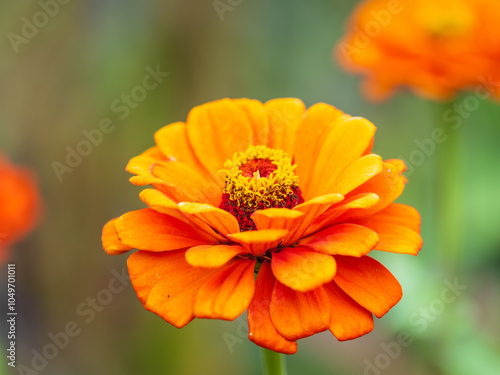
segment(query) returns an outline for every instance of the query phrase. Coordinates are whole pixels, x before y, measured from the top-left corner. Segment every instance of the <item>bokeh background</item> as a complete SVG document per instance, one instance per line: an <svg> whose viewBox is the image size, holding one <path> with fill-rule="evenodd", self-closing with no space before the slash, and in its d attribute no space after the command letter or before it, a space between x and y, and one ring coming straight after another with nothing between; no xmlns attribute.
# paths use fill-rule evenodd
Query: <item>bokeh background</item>
<svg viewBox="0 0 500 375"><path fill-rule="evenodd" d="M93 297L109 298L109 282L125 268L127 256L107 256L100 246L101 228L106 221L127 211L145 207L137 196L141 189L130 184L124 168L128 159L153 145L153 133L165 124L183 120L192 106L223 97L248 97L264 101L278 97L299 97L309 106L319 101L334 105L350 114L366 117L378 126L374 151L386 158L399 157L409 161L419 142L430 139L432 130L440 125L450 137L458 137L459 151L450 167L457 178L457 210L461 229L456 232L456 247L443 249L436 242L440 232L451 230L439 219L436 177L444 171L436 167L442 144L435 144L436 151L429 152L408 172L409 182L399 202L413 205L421 212L424 247L418 256L388 254L376 255L401 282L405 296L382 320L376 320L374 332L357 340L340 343L328 331L300 341L298 354L287 357L289 374L323 374L494 375L500 373L500 172L500 106L483 99L459 129L446 128L440 117L440 104L427 102L405 91L384 103L368 103L359 92L359 78L344 74L332 59L332 49L357 1L335 0L302 1L298 0L222 0L228 9L219 15L212 1L187 1L75 0L53 7L44 25L14 47L8 35L22 35L24 25L43 9L34 1L0 2L0 148L15 162L30 166L37 173L44 200L44 215L37 229L13 249L10 260L17 265L18 310L17 364L32 368L32 359L51 341L49 335L63 331L68 323L75 322L80 332L46 364L40 374L133 374L260 374L260 349L247 340L245 315L233 322L195 320L180 331L144 309L129 284L102 304L91 305ZM115 129L71 170L58 177L54 170L54 162L66 163L67 151L86 139L82 131L96 129L105 118L111 119ZM129 113L113 111L113 103L142 83L149 66L170 74L141 101L130 104ZM462 285L451 302L441 296L450 283ZM0 303L6 306L6 266L2 265ZM0 359L0 374L18 374L19 369L10 369L3 354ZM395 347L402 332L410 338L411 345ZM7 326L3 322L0 341L5 347Z"/></svg>

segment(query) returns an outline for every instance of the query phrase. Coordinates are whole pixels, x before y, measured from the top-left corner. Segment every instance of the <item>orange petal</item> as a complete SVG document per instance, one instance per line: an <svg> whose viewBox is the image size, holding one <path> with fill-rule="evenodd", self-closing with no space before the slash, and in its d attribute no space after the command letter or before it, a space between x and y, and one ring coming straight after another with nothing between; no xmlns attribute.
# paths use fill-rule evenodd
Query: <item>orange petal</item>
<svg viewBox="0 0 500 375"><path fill-rule="evenodd" d="M360 305L370 311L379 318L389 311L402 297L402 290L400 285L396 278L382 265L377 261L367 256L361 258L357 258L341 256L335 256L337 263L337 272L334 281L345 292Z"/></svg>
<svg viewBox="0 0 500 375"><path fill-rule="evenodd" d="M404 161L399 159L387 159L385 162L394 166L395 166L399 173L402 173L406 171L407 169L407 167Z"/></svg>
<svg viewBox="0 0 500 375"><path fill-rule="evenodd" d="M368 193L352 196L336 205L333 205L316 218L311 225L307 228L306 235L308 235L324 228L336 222L343 222L338 218L343 216L344 213L352 211L360 211L365 210L377 204L380 198L376 194Z"/></svg>
<svg viewBox="0 0 500 375"><path fill-rule="evenodd" d="M316 197L293 208L293 211L298 211L304 213L304 215L298 225L294 225L290 228L290 232L283 242L283 245L288 245L294 243L304 236L304 235L310 228L312 223L326 211L331 207L344 200L344 197L339 194L327 194L327 195Z"/></svg>
<svg viewBox="0 0 500 375"><path fill-rule="evenodd" d="M264 104L257 100L253 100L244 98L246 99L233 99L233 103L240 108L241 111L245 113L253 129L253 145L268 145L269 135L269 122L267 117L267 113L265 109Z"/></svg>
<svg viewBox="0 0 500 375"><path fill-rule="evenodd" d="M207 234L197 230L192 226L174 217L160 213L148 208L127 213L118 218L115 223L115 228L119 238L122 243L131 247L143 250L156 251L164 251L175 250L188 247L213 243L218 243L215 239Z"/></svg>
<svg viewBox="0 0 500 375"><path fill-rule="evenodd" d="M239 224L234 216L223 210L207 204L191 203L184 202L179 204L179 209L185 216L196 224L205 231L212 234L214 237L219 238L223 241L227 239L223 238L231 233L238 232L239 230Z"/></svg>
<svg viewBox="0 0 500 375"><path fill-rule="evenodd" d="M265 107L268 116L270 129L269 138L269 148L280 149L287 153L291 157L293 156L294 146L297 128L302 121L305 111L305 106L301 100L293 98L284 98L271 100L265 103Z"/></svg>
<svg viewBox="0 0 500 375"><path fill-rule="evenodd" d="M298 127L294 150L294 162L297 164L296 173L299 177L301 190L303 194L307 195L319 152L327 135L338 121L345 116L343 112L332 106L323 103L319 103L308 108L303 120Z"/></svg>
<svg viewBox="0 0 500 375"><path fill-rule="evenodd" d="M380 241L376 247L376 250L406 254L417 255L423 244L422 239L419 234L420 230L420 216L414 208L405 205L393 203L384 209L366 218L353 221L356 223L364 226L376 232L380 238Z"/></svg>
<svg viewBox="0 0 500 375"><path fill-rule="evenodd" d="M333 186L340 173L348 166L362 155L370 143L374 135L376 129L374 125L366 119L360 118L347 118L337 124L328 134L318 155L310 189L304 198L307 200L317 196L329 193L334 193L329 188Z"/></svg>
<svg viewBox="0 0 500 375"><path fill-rule="evenodd" d="M158 161L165 161L170 159L168 158L163 154L158 146L154 146L149 148L142 152L139 156L149 157L154 159Z"/></svg>
<svg viewBox="0 0 500 375"><path fill-rule="evenodd" d="M269 229L267 230L263 230L240 232L228 235L228 238L240 244L250 253L255 256L261 256L265 254L267 250L275 248L283 239L288 233L288 231L283 229Z"/></svg>
<svg viewBox="0 0 500 375"><path fill-rule="evenodd" d="M295 207L292 210L284 208L274 208L257 211L252 215L252 219L255 223L258 229L286 229L290 233L283 239L282 244L284 246L295 243L303 235L315 218L332 205L341 201L343 196L336 194L329 194L324 196L318 197Z"/></svg>
<svg viewBox="0 0 500 375"><path fill-rule="evenodd" d="M330 301L332 312L330 327L329 329L338 340L343 341L356 338L371 332L374 326L372 314L367 310L359 305L336 285L334 281L324 286L326 292Z"/></svg>
<svg viewBox="0 0 500 375"><path fill-rule="evenodd" d="M188 140L186 126L184 122L177 122L166 126L157 131L154 136L155 141L162 153L172 160L181 162L193 169L207 180L211 181L211 176L208 171L204 168L196 157Z"/></svg>
<svg viewBox="0 0 500 375"><path fill-rule="evenodd" d="M130 159L126 167L126 171L133 174L140 175L147 175L152 176L151 172L152 168L155 164L159 162L159 160L148 156L139 155Z"/></svg>
<svg viewBox="0 0 500 375"><path fill-rule="evenodd" d="M194 310L195 316L199 318L205 318L229 320L234 320L246 310L254 294L255 287L254 272L255 260L238 260L230 266L223 269L210 278L200 289L195 299Z"/></svg>
<svg viewBox="0 0 500 375"><path fill-rule="evenodd" d="M157 146L155 146L150 148L143 152L139 155L130 159L126 167L126 171L133 174L140 175L151 175L151 170L153 165L157 163L162 162L169 160L160 150Z"/></svg>
<svg viewBox="0 0 500 375"><path fill-rule="evenodd" d="M229 99L223 99L195 107L190 111L187 121L187 129L189 141L193 149L195 154L200 161L212 174L218 180L217 172L222 169L225 161L231 158L235 152L243 151L252 143L254 138L253 129L247 117L238 106Z"/></svg>
<svg viewBox="0 0 500 375"><path fill-rule="evenodd" d="M146 175L145 174L132 177L128 180L134 185L139 186L153 185L154 188L164 193L166 197L174 202L189 202L194 200L194 198L186 192L182 190L178 187L166 182L161 179L154 176L152 174ZM157 165L155 163L153 167Z"/></svg>
<svg viewBox="0 0 500 375"><path fill-rule="evenodd" d="M151 208L158 212L173 216L181 220L185 220L181 213L179 211L177 204L170 199L162 192L158 190L154 189L144 189L139 195L140 199L145 203Z"/></svg>
<svg viewBox="0 0 500 375"><path fill-rule="evenodd" d="M212 181L207 180L189 166L180 162L171 161L155 165L152 170L153 175L172 187L176 187L174 191L180 190L185 193L190 197L189 201L193 200L197 202L208 203L217 206L219 205L222 193L221 188ZM177 194L171 197L174 201L178 202L182 201L182 196L178 197ZM164 191L167 195L171 194L169 190Z"/></svg>
<svg viewBox="0 0 500 375"><path fill-rule="evenodd" d="M138 251L130 256L127 263L131 281L138 297L146 309L155 313L171 324L179 328L183 327L194 318L193 307L195 297L200 288L216 271L192 267L185 261L185 250L160 253L155 253L143 251Z"/></svg>
<svg viewBox="0 0 500 375"><path fill-rule="evenodd" d="M121 243L119 239L115 230L114 224L117 219L116 218L107 222L104 226L102 231L102 235L101 239L104 250L110 255L118 255L127 252L133 248Z"/></svg>
<svg viewBox="0 0 500 375"><path fill-rule="evenodd" d="M251 218L254 222L258 230L265 229L285 229L289 230L297 225L301 220L304 215L302 212L289 209L285 208L268 208L270 209L259 210L252 214Z"/></svg>
<svg viewBox="0 0 500 375"><path fill-rule="evenodd" d="M294 354L297 350L297 343L289 341L279 334L272 322L270 314L270 305L274 286L276 281L272 273L269 261L264 261L261 266L257 276L254 296L248 308L247 316L248 318L249 334L248 336L251 341L260 346L276 352L287 354Z"/></svg>
<svg viewBox="0 0 500 375"><path fill-rule="evenodd" d="M383 209L400 196L404 189L406 179L401 175L396 167L391 164L384 162L384 169L381 173L377 175L349 193L348 197L364 193L376 193L381 198L377 204L370 207L357 210L351 210L340 217L339 216L339 221L348 221L355 219L369 216Z"/></svg>
<svg viewBox="0 0 500 375"><path fill-rule="evenodd" d="M165 190L168 191L169 186L165 182L158 178L153 176L152 174L148 174L148 175L143 174L143 175L134 176L129 179L129 181L133 184L137 186L140 186L153 185L160 190ZM185 192L184 195L188 198L186 199L191 199ZM166 189L163 189L163 187L166 187Z"/></svg>
<svg viewBox="0 0 500 375"><path fill-rule="evenodd" d="M383 166L382 158L380 156L373 154L368 154L357 159L341 172L331 186L329 186L326 190L345 195L354 189L367 181L376 175L382 172Z"/></svg>
<svg viewBox="0 0 500 375"><path fill-rule="evenodd" d="M336 271L336 263L332 256L315 252L305 247L296 247L292 248L284 248L277 252L273 252L271 265L273 273L278 281L290 288L300 292L306 292L315 289L324 284L332 281Z"/></svg>
<svg viewBox="0 0 500 375"><path fill-rule="evenodd" d="M372 151L374 144L374 136L371 140L371 141L365 150L362 155L367 155L372 153Z"/></svg>
<svg viewBox="0 0 500 375"><path fill-rule="evenodd" d="M349 223L345 223L332 226L300 241L298 245L303 245L321 253L333 255L343 255L356 257L360 257L368 254L375 246L379 242L379 237L374 231L363 226Z"/></svg>
<svg viewBox="0 0 500 375"><path fill-rule="evenodd" d="M276 281L271 300L270 311L272 322L280 334L289 341L295 341L323 331L329 328L330 324L331 310L328 296L322 287L304 293L298 292Z"/></svg>
<svg viewBox="0 0 500 375"><path fill-rule="evenodd" d="M373 215L380 219L384 219L391 222L392 224L396 224L404 226L418 233L420 233L421 218L419 212L414 208L410 206L403 204L395 203L391 203L387 207Z"/></svg>
<svg viewBox="0 0 500 375"><path fill-rule="evenodd" d="M236 245L232 246L222 245L202 245L198 246L192 247L186 251L186 260L192 267L215 268L220 267L226 264L238 254L246 253L243 247Z"/></svg>

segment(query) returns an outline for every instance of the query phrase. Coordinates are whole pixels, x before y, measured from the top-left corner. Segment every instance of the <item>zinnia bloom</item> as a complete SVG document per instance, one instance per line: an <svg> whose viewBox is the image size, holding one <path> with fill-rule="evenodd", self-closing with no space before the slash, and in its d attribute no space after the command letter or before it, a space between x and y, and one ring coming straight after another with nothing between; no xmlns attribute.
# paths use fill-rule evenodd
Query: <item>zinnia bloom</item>
<svg viewBox="0 0 500 375"><path fill-rule="evenodd" d="M500 97L497 89L499 76L498 63L500 59L500 2L496 0L421 0L405 1L367 0L360 4L352 15L345 35L336 47L336 54L340 63L345 69L365 76L363 88L366 95L373 100L386 99L398 86L407 86L419 94L434 99L449 99L458 91L485 85L496 97Z"/></svg>
<svg viewBox="0 0 500 375"><path fill-rule="evenodd" d="M35 180L30 170L12 165L4 155L0 154L0 261L4 261L7 257L8 247L14 242L20 239L30 231L34 226L39 213L40 198Z"/></svg>
<svg viewBox="0 0 500 375"><path fill-rule="evenodd" d="M198 106L191 110L185 123L179 122L164 127L155 133L156 146L131 159L126 170L136 175L129 180L136 185L153 185L141 193L140 198L150 207L128 213L107 223L102 234L103 248L110 254L120 254L134 248L141 249L128 257L128 269L136 293L145 307L176 327L183 327L194 318L234 320L247 309L250 340L263 347L282 353L295 353L297 340L328 329L340 340L352 339L370 332L373 327L372 314L380 318L403 297L401 287L392 274L377 261L367 255L374 249L416 255L421 247L419 214L412 207L392 202L402 193L406 180L401 174L405 165L399 160L382 161L380 156L370 153L376 128L367 120L350 116L327 104L316 104L307 110L299 99L276 99L266 103L245 99L231 100L225 99Z"/></svg>

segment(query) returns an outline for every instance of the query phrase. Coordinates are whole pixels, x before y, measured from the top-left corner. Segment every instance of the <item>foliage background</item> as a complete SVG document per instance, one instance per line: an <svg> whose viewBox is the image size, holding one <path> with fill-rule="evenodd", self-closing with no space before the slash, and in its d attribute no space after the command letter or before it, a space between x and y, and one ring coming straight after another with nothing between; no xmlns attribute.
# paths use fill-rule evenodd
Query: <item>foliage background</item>
<svg viewBox="0 0 500 375"><path fill-rule="evenodd" d="M359 92L359 78L343 73L332 59L331 49L338 40L356 1L244 0L220 19L211 1L190 1L74 0L63 6L16 54L7 36L10 31L20 35L24 17L31 19L41 8L35 1L0 2L0 147L13 161L31 166L37 174L45 203L43 219L35 232L15 247L10 261L17 263L18 309L17 363L30 366L34 350L40 351L50 341L47 334L62 331L67 323L74 320L82 331L44 368L43 374L255 374L260 372L259 349L244 338L245 316L234 322L196 320L180 331L144 310L130 285L87 324L76 308L106 288L115 271L122 272L127 256L109 257L101 250L100 233L105 221L130 210L144 207L138 198L139 188L130 185L124 168L128 159L153 145L153 132L166 124L184 119L192 106L223 97L249 97L264 101L277 97L299 97L309 106L320 101L335 105L346 112L368 118L378 126L375 151L385 158L400 157L407 160L418 142L429 138L434 127L441 125L438 106L405 92L384 103L368 103ZM436 153L430 153L412 174L400 202L415 206L422 213L424 246L418 258L384 253L377 257L399 278L404 290L403 300L381 320L376 320L374 332L355 341L340 343L328 332L300 341L298 354L288 357L289 374L374 374L365 368L384 352L380 344L394 343L399 332L408 331L413 341L379 373L419 375L497 374L500 370L500 232L498 228L500 207L499 138L500 107L495 103L483 101L458 130L444 129L460 138L460 155L452 168L459 168L461 196L455 203L462 210L464 221L456 249L439 249L434 238L447 227L436 224ZM68 146L74 148L84 137L81 130L97 129L102 118L111 118L116 128L60 182L52 167L54 161L64 163ZM142 82L147 66L158 66L171 75L122 121L110 108L112 102ZM442 289L455 279L468 288L440 313L427 315L425 328L411 319L440 299ZM17 374L1 362L0 367L5 374ZM5 346L5 322L0 339ZM4 286L0 301L6 301ZM6 281L4 264L1 277Z"/></svg>

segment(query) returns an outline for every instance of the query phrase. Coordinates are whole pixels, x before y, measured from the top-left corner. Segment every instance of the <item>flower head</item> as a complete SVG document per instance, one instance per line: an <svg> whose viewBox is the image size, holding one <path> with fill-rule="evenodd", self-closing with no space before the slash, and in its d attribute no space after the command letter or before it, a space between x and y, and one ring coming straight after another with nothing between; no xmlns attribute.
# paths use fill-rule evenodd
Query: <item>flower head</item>
<svg viewBox="0 0 500 375"><path fill-rule="evenodd" d="M150 208L127 213L105 224L102 235L103 247L110 254L121 254L134 248L141 249L128 258L128 268L135 291L145 307L176 327L183 327L196 317L231 320L248 310L249 339L261 346L283 353L295 353L297 340L328 329L340 340L352 339L372 331L373 315L381 317L400 300L403 291L394 276L378 262L367 255L374 249L384 251L416 255L421 247L419 214L412 207L392 202L402 193L406 180L401 174L405 168L403 162L396 159L385 161L371 151L376 126L364 119L352 117L329 105L319 103L306 110L302 102L296 99L276 99L266 103L245 99L231 100L225 99L198 106L191 110L186 123L175 123L164 127L155 134L156 146L131 159L126 169L135 175L130 181L138 186L153 185L141 192L140 197Z"/></svg>
<svg viewBox="0 0 500 375"><path fill-rule="evenodd" d="M404 1L397 4L383 0L367 0L360 4L352 15L345 35L336 47L336 54L341 65L347 70L361 74L365 77L363 86L364 92L369 98L376 100L386 99L399 86L407 86L421 95L435 99L448 99L461 90L477 87L484 84L492 74L498 73L498 63L500 56L500 3L496 0L424 0ZM486 87L497 97L496 87Z"/></svg>
<svg viewBox="0 0 500 375"><path fill-rule="evenodd" d="M7 158L0 154L0 259L2 262L6 258L9 245L20 239L31 230L34 226L39 213L40 199L38 190L33 176L31 172L25 168L15 166L10 163Z"/></svg>
<svg viewBox="0 0 500 375"><path fill-rule="evenodd" d="M303 202L298 179L294 172L296 165L292 165L292 159L281 150L275 150L263 145L256 146L252 145L244 152L238 153L223 166L227 169L221 171L225 176L225 185L223 189L222 201L220 207L236 217L241 231L257 229L251 217L252 214L259 210L275 207L281 207L292 208Z"/></svg>

